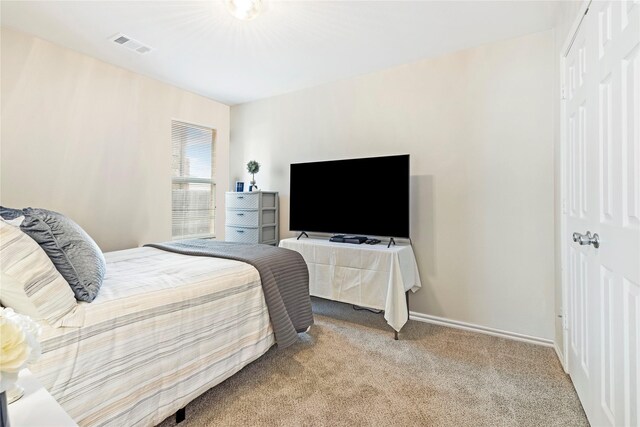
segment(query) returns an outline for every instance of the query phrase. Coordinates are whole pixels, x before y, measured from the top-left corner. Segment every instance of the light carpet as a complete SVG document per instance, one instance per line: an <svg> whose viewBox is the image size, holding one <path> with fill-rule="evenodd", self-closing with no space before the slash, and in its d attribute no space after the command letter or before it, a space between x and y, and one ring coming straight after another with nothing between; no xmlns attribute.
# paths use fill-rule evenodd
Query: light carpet
<svg viewBox="0 0 640 427"><path fill-rule="evenodd" d="M562 369L553 349L445 327L412 321L404 327L399 341L394 341L392 331L381 315L355 310L349 305L313 298L315 322L308 334L301 334L298 343L282 351L274 348L231 378L210 390L189 404L186 409L187 419L179 426L382 426L584 426L588 423L571 382ZM176 424L171 416L160 425L166 427Z"/></svg>

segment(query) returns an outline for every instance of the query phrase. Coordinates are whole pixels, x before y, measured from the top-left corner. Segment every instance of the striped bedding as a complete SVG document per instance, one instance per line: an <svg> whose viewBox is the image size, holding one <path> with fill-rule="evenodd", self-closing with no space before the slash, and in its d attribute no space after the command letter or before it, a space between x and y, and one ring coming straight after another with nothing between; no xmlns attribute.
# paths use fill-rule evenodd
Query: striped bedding
<svg viewBox="0 0 640 427"><path fill-rule="evenodd" d="M218 241L207 239L192 239L156 244L144 245L171 252L187 255L213 257L234 260L244 262L253 266L258 270L276 341L279 348L284 348L296 342L298 338L297 333L304 331L313 324L313 317L309 291L309 274L305 260L298 252L287 249L261 244L248 244Z"/></svg>
<svg viewBox="0 0 640 427"><path fill-rule="evenodd" d="M155 425L213 386L221 382L266 352L275 341L257 269L245 263L223 259L182 255L146 247L104 254L107 261L107 273L98 297L90 304L84 303L84 325L80 328L58 328L44 327L42 338L43 355L31 370L69 414L80 425L111 425L116 426Z"/></svg>

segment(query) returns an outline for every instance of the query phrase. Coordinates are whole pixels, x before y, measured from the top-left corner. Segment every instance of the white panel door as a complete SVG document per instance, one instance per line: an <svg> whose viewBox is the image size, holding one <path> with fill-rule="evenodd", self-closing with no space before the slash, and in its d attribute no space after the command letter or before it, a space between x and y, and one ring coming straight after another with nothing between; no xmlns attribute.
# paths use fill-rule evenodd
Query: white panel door
<svg viewBox="0 0 640 427"><path fill-rule="evenodd" d="M579 29L565 62L566 123L567 163L565 167L567 192L567 228L570 232L583 233L595 230L597 205L593 192L597 187L596 176L591 172L595 169L597 158L597 143L595 139L593 126L596 121L593 102L590 92L594 63L588 21L590 17L588 13ZM589 245L580 245L575 243L572 236L565 236L572 242L569 244L566 269L568 280L568 303L569 330L568 337L569 363L569 371L578 394L587 414L591 420L590 402L594 401L594 392L591 385L594 379L594 372L597 362L594 358L594 333L597 329L594 322L596 285L594 279L596 268L594 261L596 249Z"/></svg>
<svg viewBox="0 0 640 427"><path fill-rule="evenodd" d="M569 373L592 426L640 426L640 386L640 3L636 0L624 1L592 1L565 61L566 111L565 123L566 133L565 193L568 199L565 219L570 235L565 236L568 247L565 268L567 273Z"/></svg>

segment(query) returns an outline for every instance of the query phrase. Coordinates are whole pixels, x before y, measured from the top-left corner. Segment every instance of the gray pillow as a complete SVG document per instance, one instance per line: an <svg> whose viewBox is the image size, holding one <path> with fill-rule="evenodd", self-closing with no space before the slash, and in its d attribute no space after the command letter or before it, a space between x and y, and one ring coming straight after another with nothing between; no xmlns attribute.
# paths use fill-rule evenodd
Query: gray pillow
<svg viewBox="0 0 640 427"><path fill-rule="evenodd" d="M57 269L70 285L77 300L89 302L93 301L97 295L106 271L106 263L102 252L93 239L77 224L60 213L38 208L26 208L21 211L25 218L20 227L22 231L35 240L47 254Z"/></svg>
<svg viewBox="0 0 640 427"><path fill-rule="evenodd" d="M1 217L6 220L11 220L23 215L23 214L22 210L10 208L5 208L7 207L0 206L0 217Z"/></svg>

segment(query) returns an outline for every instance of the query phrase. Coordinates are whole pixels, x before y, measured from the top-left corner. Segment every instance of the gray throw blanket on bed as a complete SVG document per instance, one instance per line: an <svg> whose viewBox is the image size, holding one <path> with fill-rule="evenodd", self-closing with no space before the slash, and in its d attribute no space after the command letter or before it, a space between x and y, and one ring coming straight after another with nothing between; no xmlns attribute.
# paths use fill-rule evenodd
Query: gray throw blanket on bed
<svg viewBox="0 0 640 427"><path fill-rule="evenodd" d="M305 261L299 253L287 249L258 244L245 244L217 241L205 239L193 239L157 244L147 244L146 246L185 255L206 256L235 260L247 263L255 267L259 273L267 306L278 346L284 348L294 343L298 339L297 332L304 332L313 322L313 318L309 293L309 275Z"/></svg>

